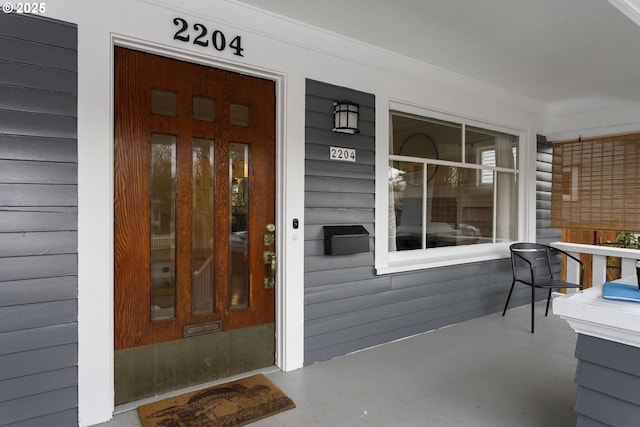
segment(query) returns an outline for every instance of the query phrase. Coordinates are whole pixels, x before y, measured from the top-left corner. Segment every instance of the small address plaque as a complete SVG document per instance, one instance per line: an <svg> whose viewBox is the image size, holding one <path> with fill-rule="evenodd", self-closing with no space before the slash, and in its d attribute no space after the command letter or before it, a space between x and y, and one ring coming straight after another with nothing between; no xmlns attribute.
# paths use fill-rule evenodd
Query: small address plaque
<svg viewBox="0 0 640 427"><path fill-rule="evenodd" d="M356 149L336 147L330 146L330 154L329 159L332 160L343 161L356 162Z"/></svg>

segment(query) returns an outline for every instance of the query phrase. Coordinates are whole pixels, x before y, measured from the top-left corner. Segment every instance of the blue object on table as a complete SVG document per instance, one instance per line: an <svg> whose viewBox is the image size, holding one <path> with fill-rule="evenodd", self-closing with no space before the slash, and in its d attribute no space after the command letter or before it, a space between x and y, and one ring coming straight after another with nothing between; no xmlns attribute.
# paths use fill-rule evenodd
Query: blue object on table
<svg viewBox="0 0 640 427"><path fill-rule="evenodd" d="M622 300L629 301L640 302L640 291L636 285L632 285L620 283L610 282L605 282L602 289L602 295L604 299Z"/></svg>

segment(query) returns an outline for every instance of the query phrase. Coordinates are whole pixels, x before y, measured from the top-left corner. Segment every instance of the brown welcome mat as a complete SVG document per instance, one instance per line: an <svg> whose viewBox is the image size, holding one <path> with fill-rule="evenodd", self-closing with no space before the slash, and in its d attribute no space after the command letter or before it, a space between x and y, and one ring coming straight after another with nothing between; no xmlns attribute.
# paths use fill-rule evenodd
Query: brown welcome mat
<svg viewBox="0 0 640 427"><path fill-rule="evenodd" d="M201 427L242 426L295 407L294 402L262 374L226 383L138 407L138 413L143 427Z"/></svg>

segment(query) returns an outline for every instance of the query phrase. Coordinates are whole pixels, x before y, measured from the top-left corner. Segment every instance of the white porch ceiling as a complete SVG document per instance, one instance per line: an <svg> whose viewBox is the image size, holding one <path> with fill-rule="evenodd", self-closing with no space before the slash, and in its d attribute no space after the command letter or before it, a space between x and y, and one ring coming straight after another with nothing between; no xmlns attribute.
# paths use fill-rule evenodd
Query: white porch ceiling
<svg viewBox="0 0 640 427"><path fill-rule="evenodd" d="M398 0L235 0L242 3L387 50L536 99L550 103L590 96L613 97L631 97L640 100L640 0Z"/></svg>

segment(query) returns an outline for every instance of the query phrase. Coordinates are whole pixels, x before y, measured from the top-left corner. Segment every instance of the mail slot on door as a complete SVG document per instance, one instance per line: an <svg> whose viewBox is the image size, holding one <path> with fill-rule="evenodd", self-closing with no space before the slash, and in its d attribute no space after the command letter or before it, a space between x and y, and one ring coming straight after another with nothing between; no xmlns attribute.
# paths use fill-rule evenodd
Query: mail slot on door
<svg viewBox="0 0 640 427"><path fill-rule="evenodd" d="M325 255L341 255L365 252L369 252L369 232L361 225L345 225L343 226L324 226L324 249Z"/></svg>

